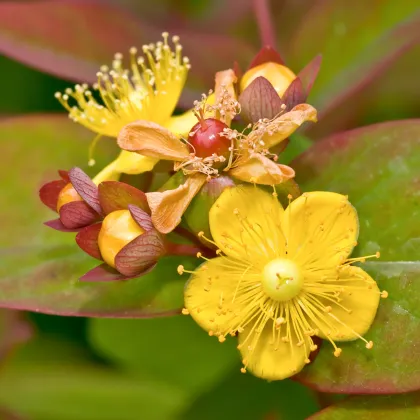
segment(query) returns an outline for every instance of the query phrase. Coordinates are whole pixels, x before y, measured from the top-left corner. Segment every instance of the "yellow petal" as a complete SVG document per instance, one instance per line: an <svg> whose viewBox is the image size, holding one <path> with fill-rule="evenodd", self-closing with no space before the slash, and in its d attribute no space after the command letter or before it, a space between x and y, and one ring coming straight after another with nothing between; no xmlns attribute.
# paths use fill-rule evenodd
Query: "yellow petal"
<svg viewBox="0 0 420 420"><path fill-rule="evenodd" d="M237 78L234 71L232 69L216 72L215 81L215 102L219 103L224 101L223 95L224 97L226 90L231 99L236 99L235 85L237 81ZM221 115L216 111L216 118L224 121L229 127L232 119L232 115Z"/></svg>
<svg viewBox="0 0 420 420"><path fill-rule="evenodd" d="M189 156L189 151L187 146L177 136L167 129L155 123L143 120L139 120L124 127L119 134L118 139L118 144L122 149L139 153L146 156L161 159L180 161Z"/></svg>
<svg viewBox="0 0 420 420"><path fill-rule="evenodd" d="M310 271L328 270L336 268L348 257L356 243L359 229L357 212L344 195L330 192L310 192L304 194L291 203L289 207L284 211L281 224L287 239L287 249L289 257L299 263L304 270Z"/></svg>
<svg viewBox="0 0 420 420"><path fill-rule="evenodd" d="M243 359L244 364L255 376L269 380L281 380L297 374L304 366L309 354L309 342L305 345L297 346L298 341L295 334L291 332L291 338L290 342L284 342L279 339L274 339L273 332L273 324L271 320L264 328L260 335L255 329L252 331L254 324L250 324L243 332L239 334L239 346Z"/></svg>
<svg viewBox="0 0 420 420"><path fill-rule="evenodd" d="M130 174L138 174L152 170L159 159L154 158L141 155L136 153L123 150L115 160L108 165L100 172L96 175L93 181L96 185L104 181L118 180L121 174L121 173Z"/></svg>
<svg viewBox="0 0 420 420"><path fill-rule="evenodd" d="M286 139L301 126L304 122L308 121L317 122L317 110L308 104L299 104L290 111L282 114L271 122L267 130L273 133L271 135L267 134L263 135L264 148L268 149L278 144L282 141ZM252 138L252 131L247 138ZM259 139L254 139L258 141Z"/></svg>
<svg viewBox="0 0 420 420"><path fill-rule="evenodd" d="M169 233L180 223L181 218L191 201L207 180L207 176L200 173L198 173L187 177L186 182L175 189L162 192L152 192L146 194L152 215L152 221L156 229L163 233Z"/></svg>
<svg viewBox="0 0 420 420"><path fill-rule="evenodd" d="M230 175L242 181L266 185L276 185L294 177L295 173L293 169L285 165L277 164L263 155L256 153L254 153L247 159L243 161L239 161L236 166L228 171Z"/></svg>
<svg viewBox="0 0 420 420"><path fill-rule="evenodd" d="M330 329L331 333L329 336L333 341L345 341L354 340L365 334L369 329L372 324L376 314L380 298L380 292L376 283L363 269L353 266L345 266L340 268L338 277L342 282L337 285L337 290L342 285L355 287L355 289L345 291L340 294L341 302L339 304L352 311L350 313L329 301L322 301L326 305L330 305L332 309L328 320L333 328ZM321 331L318 335L322 338L327 338ZM348 280L344 284L343 280ZM368 283L363 282L364 279Z"/></svg>
<svg viewBox="0 0 420 420"><path fill-rule="evenodd" d="M184 294L186 308L195 321L204 329L215 333L222 332L233 329L235 317L234 313L239 314L243 308L239 300L234 301L234 297L238 282L247 268L245 265L242 269L240 263L227 257L219 257L210 260L199 267L191 276L185 287Z"/></svg>
<svg viewBox="0 0 420 420"><path fill-rule="evenodd" d="M277 199L271 194L253 186L240 186L225 189L211 209L209 215L210 229L213 237L218 246L226 255L251 261L258 265L264 265L270 259L283 254L285 240L280 228L280 220L283 210Z"/></svg>
<svg viewBox="0 0 420 420"><path fill-rule="evenodd" d="M165 124L165 127L169 129L172 132L178 135L178 136L187 137L191 129L198 121L192 110L188 110L183 114L171 117Z"/></svg>

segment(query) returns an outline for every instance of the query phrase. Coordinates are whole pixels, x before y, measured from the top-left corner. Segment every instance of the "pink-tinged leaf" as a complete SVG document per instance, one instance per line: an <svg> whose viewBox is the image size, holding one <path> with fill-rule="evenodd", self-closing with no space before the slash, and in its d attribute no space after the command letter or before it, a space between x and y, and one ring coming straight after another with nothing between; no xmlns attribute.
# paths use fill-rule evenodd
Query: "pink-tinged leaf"
<svg viewBox="0 0 420 420"><path fill-rule="evenodd" d="M122 9L120 3L112 5L94 2L79 2L64 0L59 2L45 1L23 2L0 2L0 52L24 63L66 79L91 83L96 81L96 73L103 64L110 65L115 53L120 52L127 57L130 47L135 46L141 51L141 45L161 40L161 32L168 25L136 16ZM232 66L233 57L244 65L252 58L253 48L246 42L225 34L220 34L217 30L207 31L188 29L171 15L171 34L180 36L183 51L193 64L188 80L183 102L188 107L192 107L192 102L201 92L206 91L213 85L215 72ZM217 48L217 54L208 54Z"/></svg>
<svg viewBox="0 0 420 420"><path fill-rule="evenodd" d="M297 75L301 82L304 94L304 102L307 98L318 75L321 65L322 59L322 55L319 54L300 71Z"/></svg>
<svg viewBox="0 0 420 420"><path fill-rule="evenodd" d="M55 180L43 185L39 191L39 196L42 202L53 211L57 212L57 206L58 198L59 194L63 188L67 185L67 182L63 180Z"/></svg>
<svg viewBox="0 0 420 420"><path fill-rule="evenodd" d="M80 276L80 281L85 282L108 282L126 280L131 277L128 277L122 274L113 268L104 263L89 271L81 277Z"/></svg>
<svg viewBox="0 0 420 420"><path fill-rule="evenodd" d="M67 203L60 208L60 219L62 223L66 228L71 229L78 229L89 225L93 223L99 219L98 214L86 203L82 201L77 201L73 202Z"/></svg>
<svg viewBox="0 0 420 420"><path fill-rule="evenodd" d="M84 228L77 234L75 239L80 248L92 257L97 259L102 260L102 258L98 243L99 232L100 232L103 223L96 223L98 224L91 225Z"/></svg>
<svg viewBox="0 0 420 420"><path fill-rule="evenodd" d="M157 230L151 230L141 235L122 248L115 258L115 264L118 271L127 276L133 276L142 274L157 262L158 259L164 255L166 251L162 236Z"/></svg>
<svg viewBox="0 0 420 420"><path fill-rule="evenodd" d="M285 103L287 112L295 106L299 104L304 103L306 98L303 87L301 79L297 76L289 86L282 97L282 101Z"/></svg>
<svg viewBox="0 0 420 420"><path fill-rule="evenodd" d="M263 118L271 119L278 115L282 109L283 102L270 82L266 78L259 76L242 92L239 98L239 101L241 105L241 114L246 121L254 123Z"/></svg>
<svg viewBox="0 0 420 420"><path fill-rule="evenodd" d="M152 224L151 216L144 211L138 207L133 205L129 205L128 208L133 218L141 228L147 231L154 229L153 222Z"/></svg>
<svg viewBox="0 0 420 420"><path fill-rule="evenodd" d="M377 283L380 289L388 291L389 297L381 300L374 322L365 335L366 340L374 342L373 348L369 351L361 340L339 343L343 353L337 358L332 355L332 346L325 340L317 357L296 376L299 381L322 392L353 394L388 394L420 390L420 359L418 353L420 346L419 320L420 316L420 269L418 244L420 235L420 225L416 219L419 209L420 151L420 120L404 120L372 125L334 135L318 142L291 164L296 171L297 181L303 191L332 191L348 195L350 201L358 212L360 231L354 256L371 255L380 250L380 260L370 261L360 265Z"/></svg>
<svg viewBox="0 0 420 420"><path fill-rule="evenodd" d="M69 177L71 182L73 186L76 191L91 208L97 213L102 215L102 210L99 199L98 188L84 171L79 168L75 167L69 171Z"/></svg>
<svg viewBox="0 0 420 420"><path fill-rule="evenodd" d="M252 60L249 66L249 69L257 66L267 62L272 62L284 65L284 61L280 55L275 49L270 46L266 46L262 48Z"/></svg>
<svg viewBox="0 0 420 420"><path fill-rule="evenodd" d="M58 170L58 172L61 178L65 181L67 182L65 183L70 183L69 172L65 170Z"/></svg>
<svg viewBox="0 0 420 420"><path fill-rule="evenodd" d="M331 405L308 418L308 420L381 420L385 419L400 420L416 420L420 418L420 392L414 392L398 395L388 395L384 396L380 395L350 397Z"/></svg>
<svg viewBox="0 0 420 420"><path fill-rule="evenodd" d="M127 209L130 204L134 205L149 213L151 213L147 203L146 195L138 189L128 184L115 181L104 181L98 187L100 204L105 214L108 214L114 211L119 210Z"/></svg>
<svg viewBox="0 0 420 420"><path fill-rule="evenodd" d="M0 362L18 345L24 343L30 339L33 333L32 325L24 318L24 313L10 310L0 309Z"/></svg>
<svg viewBox="0 0 420 420"><path fill-rule="evenodd" d="M54 219L43 223L45 225L55 230L62 232L79 232L81 228L68 228L64 226L60 219Z"/></svg>

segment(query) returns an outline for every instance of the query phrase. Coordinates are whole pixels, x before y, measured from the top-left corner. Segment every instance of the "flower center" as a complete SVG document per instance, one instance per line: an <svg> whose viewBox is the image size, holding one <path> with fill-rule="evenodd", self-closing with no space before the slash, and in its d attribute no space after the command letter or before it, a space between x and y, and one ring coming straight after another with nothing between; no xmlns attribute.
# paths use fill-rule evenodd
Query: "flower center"
<svg viewBox="0 0 420 420"><path fill-rule="evenodd" d="M298 295L303 286L303 277L297 264L290 260L286 259L279 259L281 258L270 261L264 268L262 279L262 286L265 293L271 298L276 301L287 301Z"/></svg>

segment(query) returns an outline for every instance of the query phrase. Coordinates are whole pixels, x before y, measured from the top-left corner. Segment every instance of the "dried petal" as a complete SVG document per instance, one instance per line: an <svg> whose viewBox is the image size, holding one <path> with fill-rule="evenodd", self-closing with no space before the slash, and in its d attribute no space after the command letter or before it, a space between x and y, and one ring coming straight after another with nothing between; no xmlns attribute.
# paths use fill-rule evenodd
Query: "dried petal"
<svg viewBox="0 0 420 420"><path fill-rule="evenodd" d="M105 215L117 210L127 209L130 203L139 207L145 211L151 213L148 207L146 195L140 190L128 184L116 181L104 181L98 187L100 204Z"/></svg>
<svg viewBox="0 0 420 420"><path fill-rule="evenodd" d="M239 101L241 105L241 115L243 115L246 121L254 123L263 118L271 119L277 116L282 110L283 101L280 98L278 94L270 82L264 77L260 76L255 79L242 93L239 98Z"/></svg>
<svg viewBox="0 0 420 420"><path fill-rule="evenodd" d="M128 209L130 213L133 218L141 228L147 232L148 231L154 229L153 223L150 215L140 208L134 205L129 204L131 205L128 205Z"/></svg>
<svg viewBox="0 0 420 420"><path fill-rule="evenodd" d="M166 253L164 242L161 234L153 229L139 236L124 247L121 250L115 257L115 265L119 272L127 276L137 276L141 274L145 274L145 271L148 270L155 265L158 259Z"/></svg>
<svg viewBox="0 0 420 420"><path fill-rule="evenodd" d="M295 173L293 169L285 165L277 164L261 154L252 154L246 161L238 162L238 166L234 167L229 171L229 175L246 182L268 185L272 185L279 184L294 177Z"/></svg>
<svg viewBox="0 0 420 420"><path fill-rule="evenodd" d="M52 210L56 212L57 208L58 197L61 190L66 186L67 182L63 180L56 180L48 183L42 186L39 191L39 196L42 202L48 207Z"/></svg>
<svg viewBox="0 0 420 420"><path fill-rule="evenodd" d="M139 120L125 126L120 132L118 138L118 144L122 149L139 153L146 156L169 160L180 161L189 156L189 149L175 134L158 124L148 121Z"/></svg>
<svg viewBox="0 0 420 420"><path fill-rule="evenodd" d="M183 214L193 198L204 184L207 178L206 175L198 173L187 177L186 182L175 189L162 192L156 192L146 193L149 205L152 212L152 221L156 229L163 233L168 233L174 229L180 222Z"/></svg>
<svg viewBox="0 0 420 420"><path fill-rule="evenodd" d="M98 188L84 171L79 168L75 167L69 171L69 176L71 183L73 187L77 192L89 206L99 214L102 214L101 206L99 201Z"/></svg>
<svg viewBox="0 0 420 420"><path fill-rule="evenodd" d="M99 219L99 215L84 201L74 201L76 202L71 202L64 205L60 208L60 219L64 226L69 229L75 229L84 227L93 223Z"/></svg>
<svg viewBox="0 0 420 420"><path fill-rule="evenodd" d="M88 254L94 258L102 260L102 258L98 244L98 238L100 230L102 226L102 223L98 223L86 227L81 230L76 236L75 240L79 247Z"/></svg>

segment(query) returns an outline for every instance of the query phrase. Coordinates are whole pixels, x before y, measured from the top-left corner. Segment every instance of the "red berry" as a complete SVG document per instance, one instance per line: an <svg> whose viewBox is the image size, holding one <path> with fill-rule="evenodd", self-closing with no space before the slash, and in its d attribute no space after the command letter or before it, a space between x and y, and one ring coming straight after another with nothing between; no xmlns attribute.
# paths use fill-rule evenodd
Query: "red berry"
<svg viewBox="0 0 420 420"><path fill-rule="evenodd" d="M188 139L191 146L191 151L194 152L197 157L205 158L210 156L213 154L226 157L228 156L231 143L229 139L220 135L224 129L229 127L226 124L219 120L211 118L200 120L191 130Z"/></svg>

